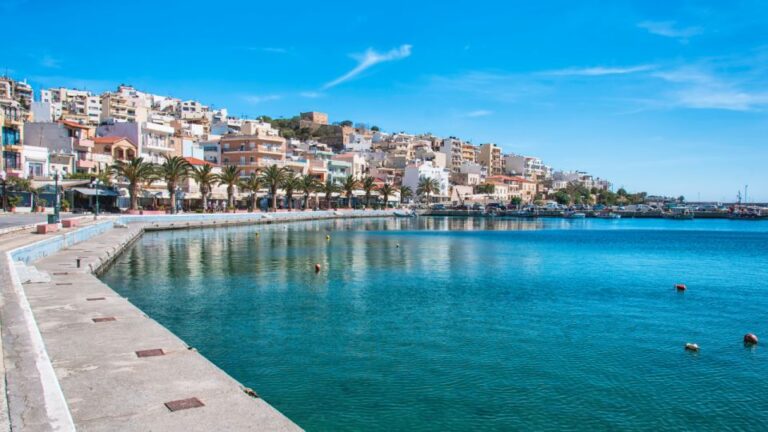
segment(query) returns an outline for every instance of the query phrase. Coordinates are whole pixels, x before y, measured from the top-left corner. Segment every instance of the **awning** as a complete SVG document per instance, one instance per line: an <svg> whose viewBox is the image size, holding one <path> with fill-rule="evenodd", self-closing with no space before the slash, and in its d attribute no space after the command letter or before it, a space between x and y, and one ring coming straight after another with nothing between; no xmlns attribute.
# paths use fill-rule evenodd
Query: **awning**
<svg viewBox="0 0 768 432"><path fill-rule="evenodd" d="M98 189L82 188L72 188L74 191L86 196L104 196L115 197L119 195L111 190Z"/></svg>

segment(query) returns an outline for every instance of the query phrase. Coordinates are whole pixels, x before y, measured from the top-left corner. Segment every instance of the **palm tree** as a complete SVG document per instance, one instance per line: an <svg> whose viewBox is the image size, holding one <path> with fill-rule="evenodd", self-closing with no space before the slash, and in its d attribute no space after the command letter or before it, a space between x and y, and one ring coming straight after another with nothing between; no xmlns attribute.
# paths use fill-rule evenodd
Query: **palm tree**
<svg viewBox="0 0 768 432"><path fill-rule="evenodd" d="M286 177L283 181L282 185L282 189L284 190L288 207L291 211L293 208L293 193L301 188L301 177L292 172L288 172Z"/></svg>
<svg viewBox="0 0 768 432"><path fill-rule="evenodd" d="M365 203L366 207L370 207L370 200L372 192L375 188L375 180L372 176L367 176L362 179L361 185L365 193Z"/></svg>
<svg viewBox="0 0 768 432"><path fill-rule="evenodd" d="M384 202L384 209L388 208L388 200L389 196L394 194L395 190L395 189L390 183L386 183L380 187L379 190L380 195L382 195Z"/></svg>
<svg viewBox="0 0 768 432"><path fill-rule="evenodd" d="M339 187L336 182L328 178L325 183L321 185L320 192L324 193L325 195L327 207L329 209L331 208L331 204L332 194L339 191Z"/></svg>
<svg viewBox="0 0 768 432"><path fill-rule="evenodd" d="M303 208L307 210L309 197L311 193L320 187L317 180L311 175L308 174L301 177L299 181L299 188L302 192L304 197Z"/></svg>
<svg viewBox="0 0 768 432"><path fill-rule="evenodd" d="M190 176L198 185L201 192L203 211L206 211L208 207L208 197L216 180L216 176L212 171L212 166L207 163L197 168L193 168L190 172Z"/></svg>
<svg viewBox="0 0 768 432"><path fill-rule="evenodd" d="M157 168L158 176L166 182L167 188L170 196L171 214L176 214L176 192L178 183L184 180L188 175L191 166L187 160L180 156L164 156L164 163Z"/></svg>
<svg viewBox="0 0 768 432"><path fill-rule="evenodd" d="M404 204L405 200L413 196L413 191L410 187L405 185L401 185L399 190L400 194L400 202Z"/></svg>
<svg viewBox="0 0 768 432"><path fill-rule="evenodd" d="M342 182L341 187L345 192L348 200L348 206L351 210L352 206L352 196L353 192L358 186L358 182L353 175L346 176Z"/></svg>
<svg viewBox="0 0 768 432"><path fill-rule="evenodd" d="M237 166L230 165L225 167L221 173L216 176L216 179L219 185L227 185L228 208L234 208L234 199L235 187L239 184L241 171Z"/></svg>
<svg viewBox="0 0 768 432"><path fill-rule="evenodd" d="M109 168L117 176L125 178L128 183L128 189L130 197L130 210L138 210L138 191L139 185L154 178L155 174L155 168L153 164L149 162L145 162L142 157L132 159L128 162L118 161Z"/></svg>
<svg viewBox="0 0 768 432"><path fill-rule="evenodd" d="M425 196L427 203L429 203L430 195L440 190L440 185L437 179L426 177L421 177L416 191L417 195L421 195Z"/></svg>
<svg viewBox="0 0 768 432"><path fill-rule="evenodd" d="M280 168L273 164L261 172L261 182L268 187L270 192L272 203L271 207L275 212L277 205L277 190L283 183L286 176L287 176L288 170L284 168Z"/></svg>
<svg viewBox="0 0 768 432"><path fill-rule="evenodd" d="M255 212L256 195L261 188L262 185L261 178L254 173L251 174L251 175L240 183L240 187L244 190L251 192L249 203L249 212Z"/></svg>

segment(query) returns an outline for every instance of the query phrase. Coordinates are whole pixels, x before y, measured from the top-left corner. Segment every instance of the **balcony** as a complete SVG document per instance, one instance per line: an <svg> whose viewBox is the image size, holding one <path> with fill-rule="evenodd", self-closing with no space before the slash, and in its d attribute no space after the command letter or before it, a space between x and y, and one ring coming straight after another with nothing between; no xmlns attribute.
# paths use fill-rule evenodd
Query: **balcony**
<svg viewBox="0 0 768 432"><path fill-rule="evenodd" d="M73 138L73 146L78 147L86 149L91 149L94 147L94 143L92 140L88 139L81 139Z"/></svg>
<svg viewBox="0 0 768 432"><path fill-rule="evenodd" d="M92 169L96 166L95 162L88 160L77 160L76 163L76 167L79 169Z"/></svg>
<svg viewBox="0 0 768 432"><path fill-rule="evenodd" d="M274 155L278 155L282 156L285 152L282 146L268 146L260 145L259 147L258 145L256 150L260 153L270 154Z"/></svg>

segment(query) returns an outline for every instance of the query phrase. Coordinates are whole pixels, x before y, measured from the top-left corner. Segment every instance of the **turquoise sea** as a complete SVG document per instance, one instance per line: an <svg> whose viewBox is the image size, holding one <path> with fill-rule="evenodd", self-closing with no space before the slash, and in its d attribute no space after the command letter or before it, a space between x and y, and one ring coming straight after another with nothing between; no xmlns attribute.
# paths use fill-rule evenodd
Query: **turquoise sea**
<svg viewBox="0 0 768 432"><path fill-rule="evenodd" d="M311 431L618 430L768 430L768 346L748 348L741 343L744 333L754 332L768 344L768 222L716 220L523 220L440 218L417 218L319 222L149 233L129 249L102 278L109 285L304 428ZM700 353L684 352L685 342L699 343ZM674 283L686 283L688 291L676 293Z"/></svg>

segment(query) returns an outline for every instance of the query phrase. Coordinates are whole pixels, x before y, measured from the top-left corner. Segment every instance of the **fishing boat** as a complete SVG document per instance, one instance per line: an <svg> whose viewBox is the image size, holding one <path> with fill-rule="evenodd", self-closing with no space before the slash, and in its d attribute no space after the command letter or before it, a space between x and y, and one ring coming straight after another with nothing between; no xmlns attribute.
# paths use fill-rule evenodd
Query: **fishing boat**
<svg viewBox="0 0 768 432"><path fill-rule="evenodd" d="M573 211L569 211L564 213L564 217L566 218L573 219L584 219L586 216L586 214L582 212Z"/></svg>
<svg viewBox="0 0 768 432"><path fill-rule="evenodd" d="M596 218L609 219L620 219L621 215L620 214L608 212L609 213L599 213L595 216Z"/></svg>
<svg viewBox="0 0 768 432"><path fill-rule="evenodd" d="M417 215L415 211L403 210L398 210L393 213L397 217L416 217Z"/></svg>
<svg viewBox="0 0 768 432"><path fill-rule="evenodd" d="M667 219L680 220L690 220L694 219L694 214L689 208L685 207L672 207L669 211L662 214L663 217Z"/></svg>

